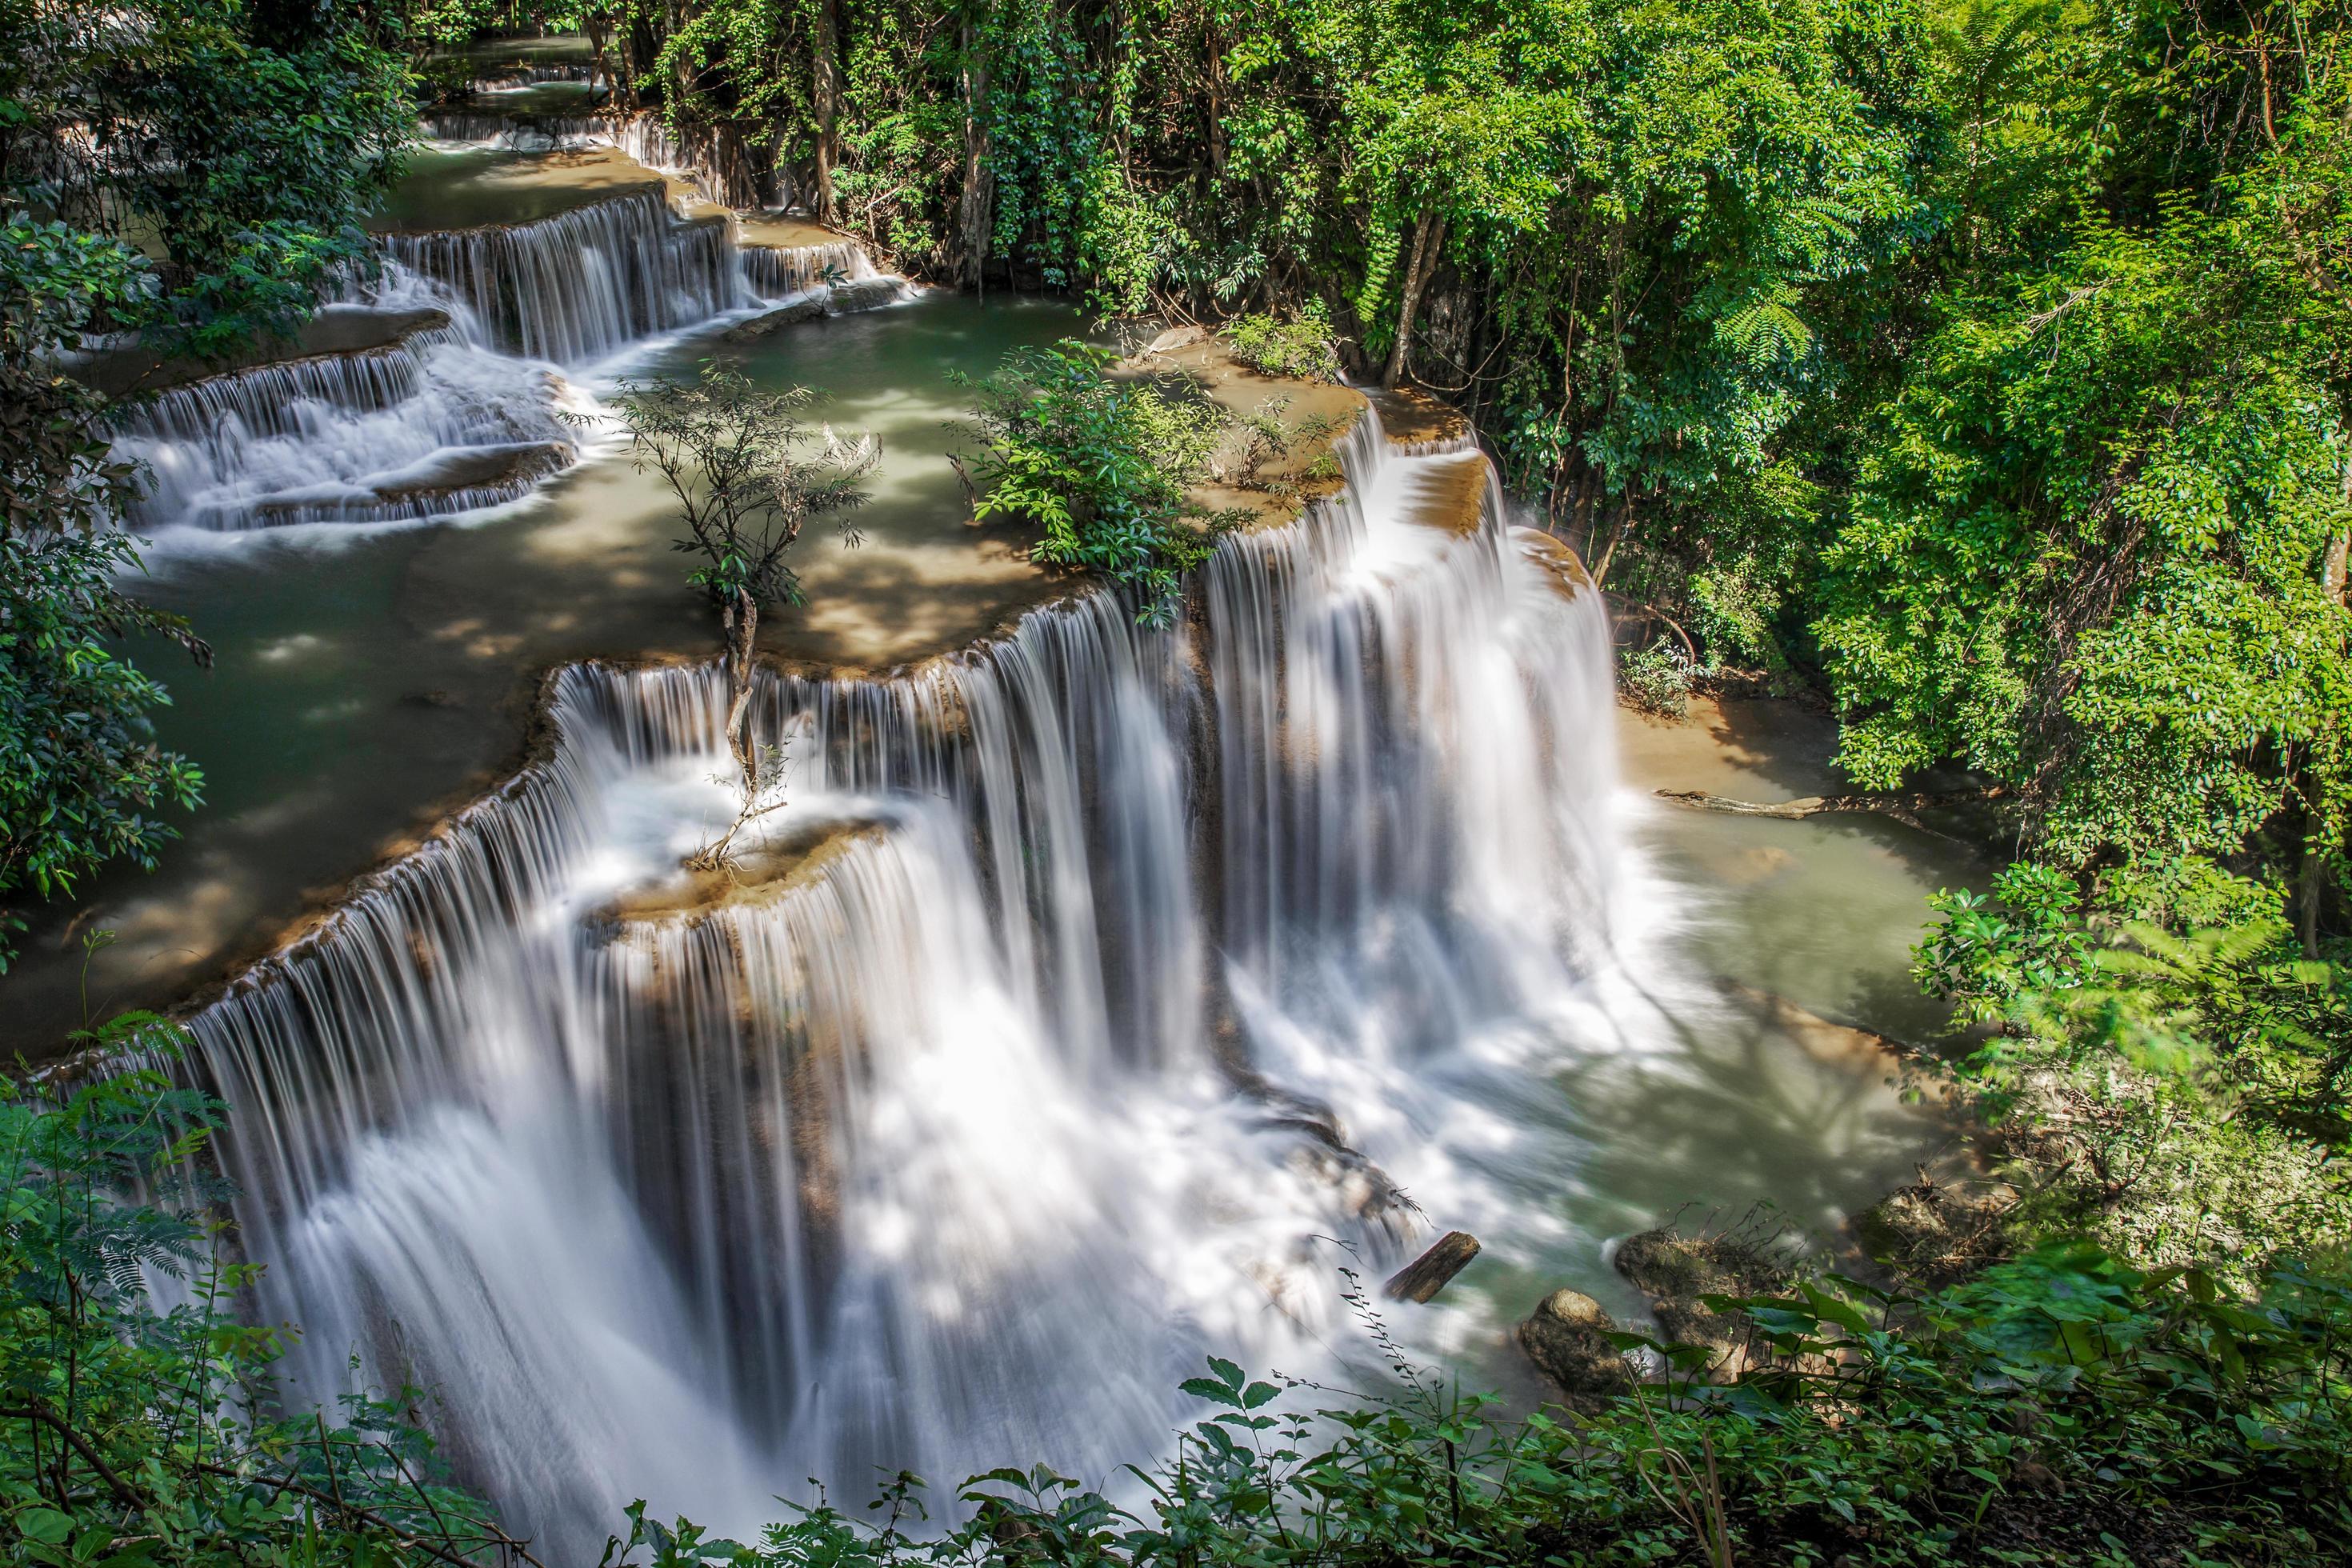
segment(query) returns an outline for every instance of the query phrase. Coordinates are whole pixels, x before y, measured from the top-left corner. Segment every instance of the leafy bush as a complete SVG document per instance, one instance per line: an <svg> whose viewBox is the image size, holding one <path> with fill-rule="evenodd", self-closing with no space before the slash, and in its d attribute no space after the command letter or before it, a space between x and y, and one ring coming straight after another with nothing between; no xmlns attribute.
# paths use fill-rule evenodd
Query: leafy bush
<svg viewBox="0 0 2352 1568"><path fill-rule="evenodd" d="M1640 711L1656 717L1679 719L1685 715L1696 671L1680 647L1662 643L1644 649L1622 651L1619 661L1619 691L1623 700Z"/></svg>
<svg viewBox="0 0 2352 1568"><path fill-rule="evenodd" d="M2087 1246L2040 1251L1939 1294L1912 1299L1836 1278L1779 1298L1723 1301L1756 1324L1755 1368L1725 1387L1694 1382L1690 1370L1712 1352L1618 1337L1679 1370L1577 1421L1540 1413L1517 1425L1496 1420L1492 1399L1449 1397L1408 1366L1398 1398L1365 1398L1291 1382L1255 1381L1223 1360L1183 1386L1217 1410L1182 1436L1175 1457L1146 1476L1148 1501L1126 1510L1047 1469L997 1469L959 1489L970 1519L935 1542L916 1539L920 1484L903 1475L884 1494L885 1522L869 1527L828 1506L802 1510L751 1546L650 1523L639 1509L606 1559L681 1568L697 1560L751 1564L1081 1563L1157 1568L1402 1568L1402 1564L1929 1563L2322 1563L2352 1529L2352 1407L2343 1391L2352 1343L2352 1291L2340 1275L2282 1269L2256 1300L2231 1301L2193 1271L2139 1272Z"/></svg>
<svg viewBox="0 0 2352 1568"><path fill-rule="evenodd" d="M497 1559L509 1544L480 1503L434 1480L430 1444L386 1402L347 1400L340 1420L278 1414L270 1375L285 1331L247 1325L231 1309L255 1266L231 1262L205 1207L225 1194L193 1175L219 1107L143 1070L74 1089L0 1080L0 1531L15 1562L53 1568L452 1568ZM173 1047L175 1031L150 1016L128 1015L89 1040L98 1048L146 1054ZM151 1278L166 1283L167 1309L148 1290Z"/></svg>
<svg viewBox="0 0 2352 1568"><path fill-rule="evenodd" d="M131 599L115 584L140 565L132 542L112 529L133 480L99 432L100 400L56 373L54 357L104 313L136 310L152 281L145 264L115 242L13 214L0 230L0 972L26 920L11 904L26 894L42 899L70 896L82 875L119 858L152 868L159 848L175 834L160 815L168 805L194 805L203 783L199 770L154 743L149 711L169 701L163 688L108 646L133 628L160 631L206 662L210 653L181 620Z"/></svg>
<svg viewBox="0 0 2352 1568"><path fill-rule="evenodd" d="M970 384L975 395L974 427L985 444L973 465L980 489L976 517L1026 517L1045 531L1032 555L1038 561L1097 572L1138 591L1146 619L1168 616L1181 573L1206 559L1215 527L1227 520L1195 508L1186 492L1205 478L1227 422L1225 412L1206 399L1187 397L1147 382L1107 374L1115 354L1066 338L1051 348L1016 348L992 375Z"/></svg>
<svg viewBox="0 0 2352 1568"><path fill-rule="evenodd" d="M1328 381L1339 380L1340 366L1330 327L1318 302L1288 320L1267 314L1248 314L1226 323L1220 332L1234 357L1265 374L1282 378Z"/></svg>
<svg viewBox="0 0 2352 1568"><path fill-rule="evenodd" d="M1999 1120L2043 1224L2086 1230L2141 1262L2200 1262L2243 1283L2275 1253L2339 1243L2352 1232L2352 1178L2340 1155L2347 1139L2347 1094L2352 1091L2352 973L2340 955L2308 959L2285 923L2278 890L2189 857L2120 868L2084 894L2069 874L2025 862L1996 876L1992 898L1946 890L1930 901L1944 917L1918 948L1916 973L1931 993L1955 1001L1964 1017L1990 1027L1962 1065Z"/></svg>

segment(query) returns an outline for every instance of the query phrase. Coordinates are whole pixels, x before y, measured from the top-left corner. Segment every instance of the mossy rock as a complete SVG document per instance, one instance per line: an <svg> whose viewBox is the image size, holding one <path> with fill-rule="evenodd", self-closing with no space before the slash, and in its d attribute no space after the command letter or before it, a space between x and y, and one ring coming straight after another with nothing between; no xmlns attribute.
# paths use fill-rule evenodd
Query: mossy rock
<svg viewBox="0 0 2352 1568"><path fill-rule="evenodd" d="M1714 1311L1701 1299L1710 1296L1744 1297L1780 1294L1790 1286L1795 1271L1769 1244L1738 1233L1685 1236L1673 1226L1662 1226L1628 1238L1617 1247L1613 1262L1619 1272L1648 1299L1662 1336L1669 1342L1706 1346L1717 1353L1712 1371L1717 1376L1734 1376L1745 1364L1750 1326L1744 1313Z"/></svg>
<svg viewBox="0 0 2352 1568"><path fill-rule="evenodd" d="M1563 1288L1546 1297L1516 1331L1518 1342L1537 1367L1556 1385L1572 1406L1591 1409L1632 1388L1633 1380L1624 1356L1610 1337L1617 1326L1591 1297Z"/></svg>

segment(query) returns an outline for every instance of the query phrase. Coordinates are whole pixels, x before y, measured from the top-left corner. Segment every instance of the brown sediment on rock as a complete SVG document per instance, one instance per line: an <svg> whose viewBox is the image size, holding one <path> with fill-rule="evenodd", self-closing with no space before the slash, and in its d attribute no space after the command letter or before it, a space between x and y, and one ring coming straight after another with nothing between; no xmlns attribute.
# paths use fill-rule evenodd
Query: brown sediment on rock
<svg viewBox="0 0 2352 1568"><path fill-rule="evenodd" d="M859 844L879 841L886 829L871 822L835 822L815 827L784 840L754 846L723 867L707 869L682 868L675 879L625 891L589 917L592 921L625 932L627 927L666 921L695 926L725 910L757 908L775 902L821 880L830 868Z"/></svg>
<svg viewBox="0 0 2352 1568"><path fill-rule="evenodd" d="M417 333L448 328L451 318L437 309L389 310L338 305L320 310L291 337L268 337L234 354L206 359L164 356L135 344L81 356L66 364L67 374L107 396L117 399L165 392L271 366L352 358L400 350Z"/></svg>
<svg viewBox="0 0 2352 1568"><path fill-rule="evenodd" d="M862 245L857 237L831 228L806 218L781 214L746 214L736 216L735 238L740 247L778 249L814 248L842 245Z"/></svg>
<svg viewBox="0 0 2352 1568"><path fill-rule="evenodd" d="M825 302L821 299L813 297L794 301L752 318L725 331L720 335L722 341L732 343L755 342L782 329L822 319L826 314Z"/></svg>
<svg viewBox="0 0 2352 1568"><path fill-rule="evenodd" d="M1461 537L1475 536L1484 527L1491 470L1484 455L1472 450L1446 462L1434 463L1423 471L1407 500L1402 520L1416 526L1434 529Z"/></svg>
<svg viewBox="0 0 2352 1568"><path fill-rule="evenodd" d="M1469 440L1474 433L1466 418L1455 408L1418 387L1407 386L1394 389L1368 391L1364 395L1379 411L1391 442L1411 453L1444 450Z"/></svg>
<svg viewBox="0 0 2352 1568"><path fill-rule="evenodd" d="M1551 588L1562 600L1572 602L1591 589L1591 581L1582 562L1570 546L1554 535L1534 528L1517 526L1508 531L1508 538L1523 557L1545 570Z"/></svg>
<svg viewBox="0 0 2352 1568"><path fill-rule="evenodd" d="M1310 502L1339 493L1346 482L1323 461L1367 407L1364 394L1341 384L1268 376L1237 359L1208 330L1186 328L1161 334L1154 342L1166 342L1121 363L1114 374L1155 381L1176 381L1188 392L1218 404L1236 418L1255 413L1269 402L1285 401L1280 418L1293 426L1318 417L1330 425L1326 437L1297 442L1288 452L1261 463L1255 485L1245 486L1223 478L1197 486L1188 497L1202 512L1223 515L1241 531L1254 531L1294 521Z"/></svg>

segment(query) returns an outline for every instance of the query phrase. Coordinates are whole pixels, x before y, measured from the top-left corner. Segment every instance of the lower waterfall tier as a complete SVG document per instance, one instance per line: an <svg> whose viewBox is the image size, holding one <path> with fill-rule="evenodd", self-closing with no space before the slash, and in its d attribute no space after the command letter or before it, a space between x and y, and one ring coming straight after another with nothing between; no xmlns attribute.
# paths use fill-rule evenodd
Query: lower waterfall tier
<svg viewBox="0 0 2352 1568"><path fill-rule="evenodd" d="M771 679L757 709L762 742L784 748L790 803L730 883L677 869L730 814L716 671L571 668L557 682L554 749L199 1016L193 1074L234 1107L222 1151L269 1315L304 1323L297 1392L323 1402L351 1381L424 1385L457 1467L562 1552L591 1551L628 1497L750 1530L783 1479L815 1475L854 1493L881 1467L950 1479L1003 1462L1042 1459L1095 1482L1160 1449L1202 1355L1335 1373L1348 1361L1341 1268L1382 1269L1427 1229L1496 1219L1513 1181L1567 1179L1524 1130L1543 1062L1646 1028L1618 974L1636 937L1620 921L1603 613L1464 486L1476 454L1392 455L1370 416L1340 447L1349 488L1289 528L1228 541L1205 570L1192 615L1156 630L1104 594L1030 614L1008 637L891 681Z"/></svg>

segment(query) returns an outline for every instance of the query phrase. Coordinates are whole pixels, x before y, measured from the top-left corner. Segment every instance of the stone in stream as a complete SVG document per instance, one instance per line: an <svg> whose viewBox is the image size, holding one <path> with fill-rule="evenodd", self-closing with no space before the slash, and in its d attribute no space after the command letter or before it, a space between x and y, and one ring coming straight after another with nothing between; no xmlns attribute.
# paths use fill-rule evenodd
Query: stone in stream
<svg viewBox="0 0 2352 1568"><path fill-rule="evenodd" d="M830 308L833 313L848 313L875 309L896 302L904 285L903 279L886 275L834 283L830 290Z"/></svg>
<svg viewBox="0 0 2352 1568"><path fill-rule="evenodd" d="M737 343L755 342L782 328L820 319L826 314L826 303L821 296L814 294L759 315L730 328L721 334L724 341Z"/></svg>
<svg viewBox="0 0 2352 1568"><path fill-rule="evenodd" d="M1481 1251L1481 1244L1470 1234L1454 1230L1444 1235L1418 1258L1391 1278L1383 1288L1388 1299L1426 1304Z"/></svg>
<svg viewBox="0 0 2352 1568"><path fill-rule="evenodd" d="M1565 1287L1547 1296L1516 1331L1518 1342L1535 1365L1576 1405L1589 1407L1632 1388L1633 1380L1622 1353L1610 1337L1617 1327L1594 1299Z"/></svg>
<svg viewBox="0 0 2352 1568"><path fill-rule="evenodd" d="M1788 1265L1769 1249L1771 1237L1754 1239L1744 1234L1705 1234L1687 1237L1670 1226L1637 1234L1620 1244L1613 1258L1616 1269L1648 1298L1663 1338L1673 1342L1703 1345L1716 1352L1709 1374L1725 1380L1737 1375L1746 1365L1750 1325L1744 1313L1714 1311L1700 1299L1708 1296L1750 1297L1774 1295L1788 1288L1793 1276Z"/></svg>

